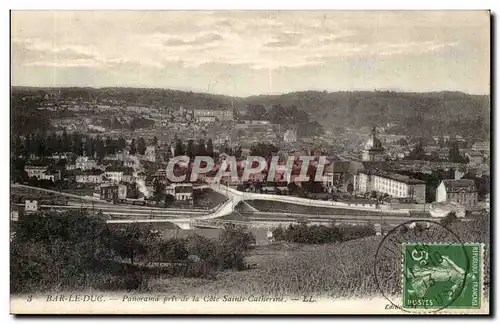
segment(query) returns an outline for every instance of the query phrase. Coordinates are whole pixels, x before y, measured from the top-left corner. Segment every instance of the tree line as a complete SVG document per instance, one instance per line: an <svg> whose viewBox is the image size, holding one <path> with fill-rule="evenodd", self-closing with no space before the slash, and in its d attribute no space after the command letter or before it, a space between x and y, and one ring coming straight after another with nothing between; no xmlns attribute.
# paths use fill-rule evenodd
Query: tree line
<svg viewBox="0 0 500 324"><path fill-rule="evenodd" d="M275 241L284 241L298 243L314 244L337 243L369 236L377 235L373 224L359 225L345 225L337 226L333 223L328 226L322 225L314 225L308 226L306 222L302 222L298 225L291 224L286 228L280 226L272 232Z"/></svg>
<svg viewBox="0 0 500 324"><path fill-rule="evenodd" d="M23 140L19 134L13 137L11 144L12 152L16 158L21 156L27 160L33 155L39 158L49 157L55 154L68 152L80 156L96 157L101 162L107 154L115 154L127 148L126 140L123 137L115 138L108 136L104 138L99 135L95 137L78 133L69 134L65 131L60 135L51 132L47 133L35 133L27 134ZM130 154L145 154L147 144L145 139L141 137L137 141L133 138L130 147ZM150 143L157 145L158 140L155 136Z"/></svg>
<svg viewBox="0 0 500 324"><path fill-rule="evenodd" d="M76 290L92 288L107 290L139 289L148 290L148 280L152 278L165 278L173 276L213 278L216 271L227 269L242 270L247 268L244 258L246 252L255 242L254 236L242 227L228 226L222 230L218 239L209 239L195 234L183 239L163 239L159 232L148 226L141 226L137 224L114 226L107 224L102 215L81 211L62 213L22 215L12 227L14 234L11 238L10 263L11 293L28 292L32 293L60 289L69 289Z"/></svg>

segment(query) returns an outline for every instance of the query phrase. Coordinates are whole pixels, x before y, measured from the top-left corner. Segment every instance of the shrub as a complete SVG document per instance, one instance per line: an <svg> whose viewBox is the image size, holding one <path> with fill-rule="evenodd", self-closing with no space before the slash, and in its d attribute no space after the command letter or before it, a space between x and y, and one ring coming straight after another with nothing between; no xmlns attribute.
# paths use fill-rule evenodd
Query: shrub
<svg viewBox="0 0 500 324"><path fill-rule="evenodd" d="M194 255L203 260L214 260L216 253L216 245L214 241L208 238L195 234L188 237L186 241L186 249L189 255Z"/></svg>
<svg viewBox="0 0 500 324"><path fill-rule="evenodd" d="M440 224L447 228L458 219L455 212L449 212L444 218L440 220Z"/></svg>
<svg viewBox="0 0 500 324"><path fill-rule="evenodd" d="M186 239L170 239L170 240L160 243L159 249L160 251L160 257L162 261L168 261L175 262L182 261L186 260L188 256L187 243Z"/></svg>
<svg viewBox="0 0 500 324"><path fill-rule="evenodd" d="M242 270L247 268L244 260L244 252L255 244L255 236L243 227L234 226L232 224L225 227L225 228L221 233L219 238L220 244L217 249L216 261L218 269L225 269Z"/></svg>
<svg viewBox="0 0 500 324"><path fill-rule="evenodd" d="M376 235L376 232L373 224L363 225L343 225L339 227L332 224L330 226L318 225L307 226L304 222L297 225L290 224L286 230L284 230L280 227L273 231L273 237L277 240L283 240L296 243L315 244L335 243L364 237Z"/></svg>
<svg viewBox="0 0 500 324"><path fill-rule="evenodd" d="M376 235L376 231L374 225L370 223L371 224L363 225L342 225L339 230L340 232L341 237L341 241L345 241L362 238L364 237Z"/></svg>

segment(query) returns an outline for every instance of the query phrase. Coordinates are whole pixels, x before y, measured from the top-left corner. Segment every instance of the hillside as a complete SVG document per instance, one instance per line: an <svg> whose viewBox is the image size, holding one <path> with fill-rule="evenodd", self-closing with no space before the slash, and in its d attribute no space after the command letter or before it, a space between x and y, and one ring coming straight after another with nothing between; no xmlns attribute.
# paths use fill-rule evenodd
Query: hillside
<svg viewBox="0 0 500 324"><path fill-rule="evenodd" d="M411 93L385 92L329 92L308 91L269 96L253 96L244 99L245 103L271 105L280 104L285 106L294 105L308 113L313 120L317 120L327 129L333 126L344 127L381 126L389 123L400 124L393 131L403 133L408 133L417 136L423 136L430 133L435 134L459 134L469 137L484 137L489 133L490 115L490 96L471 95L455 92Z"/></svg>
<svg viewBox="0 0 500 324"><path fill-rule="evenodd" d="M113 100L125 101L130 104L154 107L167 107L193 109L199 108L210 109L230 109L234 106L238 109L243 109L248 105L262 105L269 109L274 105L281 105L285 107L295 106L309 115L309 120L316 121L323 125L326 130L338 127L384 126L389 123L398 125L393 127L392 132L420 136L434 134L453 135L460 134L465 137L478 138L488 138L490 129L490 98L486 95L470 95L459 92L405 93L387 91L335 92L304 91L277 95L262 95L243 98L212 94L163 89L117 88L40 88L12 87L13 113L17 114L18 109L16 97L33 95L41 97L44 93L60 89L60 99L77 98L90 101Z"/></svg>

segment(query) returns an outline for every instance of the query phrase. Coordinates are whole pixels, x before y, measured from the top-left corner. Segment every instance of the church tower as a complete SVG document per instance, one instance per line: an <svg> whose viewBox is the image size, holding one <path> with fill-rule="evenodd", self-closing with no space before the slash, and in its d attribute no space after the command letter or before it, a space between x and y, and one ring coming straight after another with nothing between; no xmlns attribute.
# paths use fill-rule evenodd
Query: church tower
<svg viewBox="0 0 500 324"><path fill-rule="evenodd" d="M364 148L362 158L363 161L383 161L384 159L384 149L382 145L382 143L376 136L376 128L374 127L369 137L364 146Z"/></svg>

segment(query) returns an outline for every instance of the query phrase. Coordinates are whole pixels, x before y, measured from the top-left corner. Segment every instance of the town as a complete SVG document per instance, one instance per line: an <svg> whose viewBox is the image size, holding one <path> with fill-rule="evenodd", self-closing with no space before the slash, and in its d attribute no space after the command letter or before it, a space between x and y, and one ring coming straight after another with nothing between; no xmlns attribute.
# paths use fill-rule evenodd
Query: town
<svg viewBox="0 0 500 324"><path fill-rule="evenodd" d="M10 10L10 29L9 190L10 314L278 314L477 315L490 313L492 261L492 140L491 54L492 10L385 10Z"/></svg>
<svg viewBox="0 0 500 324"><path fill-rule="evenodd" d="M109 98L86 101L78 91L65 93L66 89L30 91L14 89L14 101L25 107L35 103L36 114L42 115L49 112L58 117L50 120L51 131L17 134L12 138L12 180L14 184L47 189L88 198L92 203L135 204L166 208L202 209L209 210L226 201L227 197L206 185L218 174L219 183L242 192L281 195L396 210L409 210L441 218L452 212L460 217L489 208L489 144L485 141L459 135L431 134L424 138L404 134L395 123L357 129L344 128L342 137L332 130L324 130L322 126L296 107L254 105L238 106L232 100L227 107L220 105L213 109L153 105L149 107L133 102ZM68 203L68 199L44 201L43 196L19 194L12 190L12 218L22 210L27 212ZM260 157L264 162L258 172L244 173L248 157ZM207 164L193 166L194 157L207 157L215 164L202 174L198 168ZM290 174L270 163L285 164L290 157L296 161ZM231 158L238 164L233 175L219 168ZM303 167L298 158L305 154L314 162ZM184 181L171 181L169 171L180 176ZM324 165L318 166L318 160L321 155ZM312 176L305 182L299 176ZM306 134L300 130L303 126L308 129Z"/></svg>

